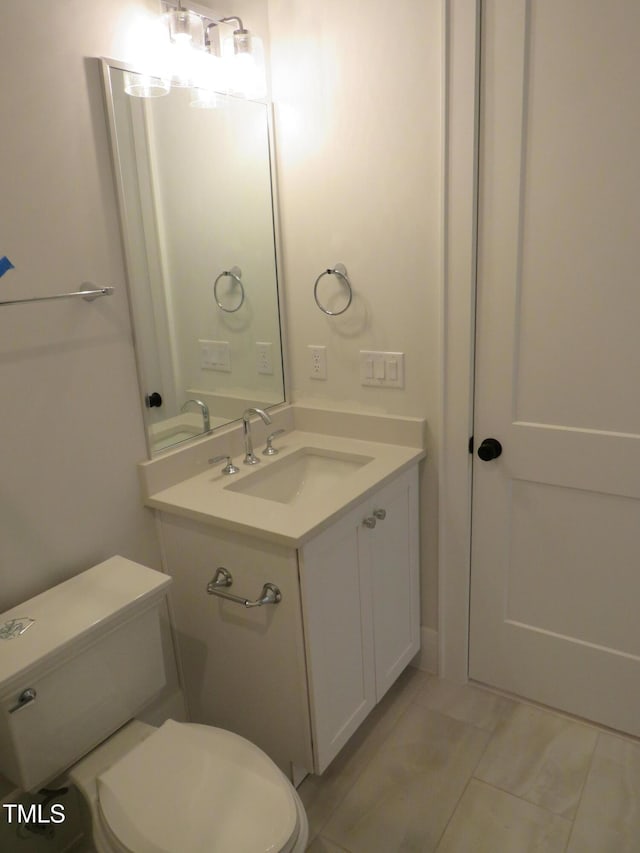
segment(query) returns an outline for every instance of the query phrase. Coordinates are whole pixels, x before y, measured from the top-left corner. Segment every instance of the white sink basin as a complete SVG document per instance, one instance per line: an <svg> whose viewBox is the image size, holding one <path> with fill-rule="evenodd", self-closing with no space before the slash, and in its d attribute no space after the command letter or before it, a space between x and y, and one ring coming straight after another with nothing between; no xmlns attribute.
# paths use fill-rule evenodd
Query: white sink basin
<svg viewBox="0 0 640 853"><path fill-rule="evenodd" d="M292 504L303 498L308 498L336 487L347 477L371 461L373 457L363 455L332 451L320 448L304 447L281 459L267 462L260 468L244 478L225 487L227 490L286 504Z"/></svg>

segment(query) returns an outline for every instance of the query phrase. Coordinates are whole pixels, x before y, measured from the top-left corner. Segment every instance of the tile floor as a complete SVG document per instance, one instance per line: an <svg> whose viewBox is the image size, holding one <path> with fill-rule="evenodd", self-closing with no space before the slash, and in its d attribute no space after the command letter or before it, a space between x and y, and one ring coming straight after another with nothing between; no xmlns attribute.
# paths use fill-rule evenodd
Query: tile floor
<svg viewBox="0 0 640 853"><path fill-rule="evenodd" d="M310 823L309 853L537 853L640 853L640 743L526 703L516 702L474 686L456 686L409 667L322 777L308 776L299 789Z"/></svg>

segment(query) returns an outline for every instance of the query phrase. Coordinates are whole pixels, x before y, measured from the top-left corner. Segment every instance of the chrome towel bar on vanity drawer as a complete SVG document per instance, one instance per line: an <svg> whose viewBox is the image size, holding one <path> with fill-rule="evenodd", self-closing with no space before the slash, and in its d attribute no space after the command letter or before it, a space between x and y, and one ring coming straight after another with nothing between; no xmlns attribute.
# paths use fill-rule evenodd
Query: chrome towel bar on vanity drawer
<svg viewBox="0 0 640 853"><path fill-rule="evenodd" d="M223 567L219 567L214 577L208 584L206 589L208 594L217 596L242 605L247 608L258 607L268 604L276 604L281 601L282 595L279 589L275 584L269 583L264 583L260 598L253 601L237 596L226 591L226 588L232 585L233 581L231 573Z"/></svg>

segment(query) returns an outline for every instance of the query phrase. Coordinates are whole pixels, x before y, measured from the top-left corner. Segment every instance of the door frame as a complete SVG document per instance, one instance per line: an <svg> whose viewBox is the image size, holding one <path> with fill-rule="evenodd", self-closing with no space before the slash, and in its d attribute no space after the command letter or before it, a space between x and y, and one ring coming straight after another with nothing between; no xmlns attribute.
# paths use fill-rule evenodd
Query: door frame
<svg viewBox="0 0 640 853"><path fill-rule="evenodd" d="M469 602L470 598L472 458L468 451L468 441L473 432L477 231L481 0L444 0L444 56L443 93L444 115L443 166L443 277L441 297L441 409L439 463L438 671L441 677L460 683L468 681Z"/></svg>

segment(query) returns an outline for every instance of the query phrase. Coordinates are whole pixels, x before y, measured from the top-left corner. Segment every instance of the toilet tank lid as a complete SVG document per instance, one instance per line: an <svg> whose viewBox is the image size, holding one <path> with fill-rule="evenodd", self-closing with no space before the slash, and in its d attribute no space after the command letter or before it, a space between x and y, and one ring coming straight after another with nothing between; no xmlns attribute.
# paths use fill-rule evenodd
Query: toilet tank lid
<svg viewBox="0 0 640 853"><path fill-rule="evenodd" d="M169 576L119 556L115 556L59 584L0 615L0 696L13 688L13 682L36 667L50 663L80 640L89 641L112 625L148 608L164 596L171 580Z"/></svg>

